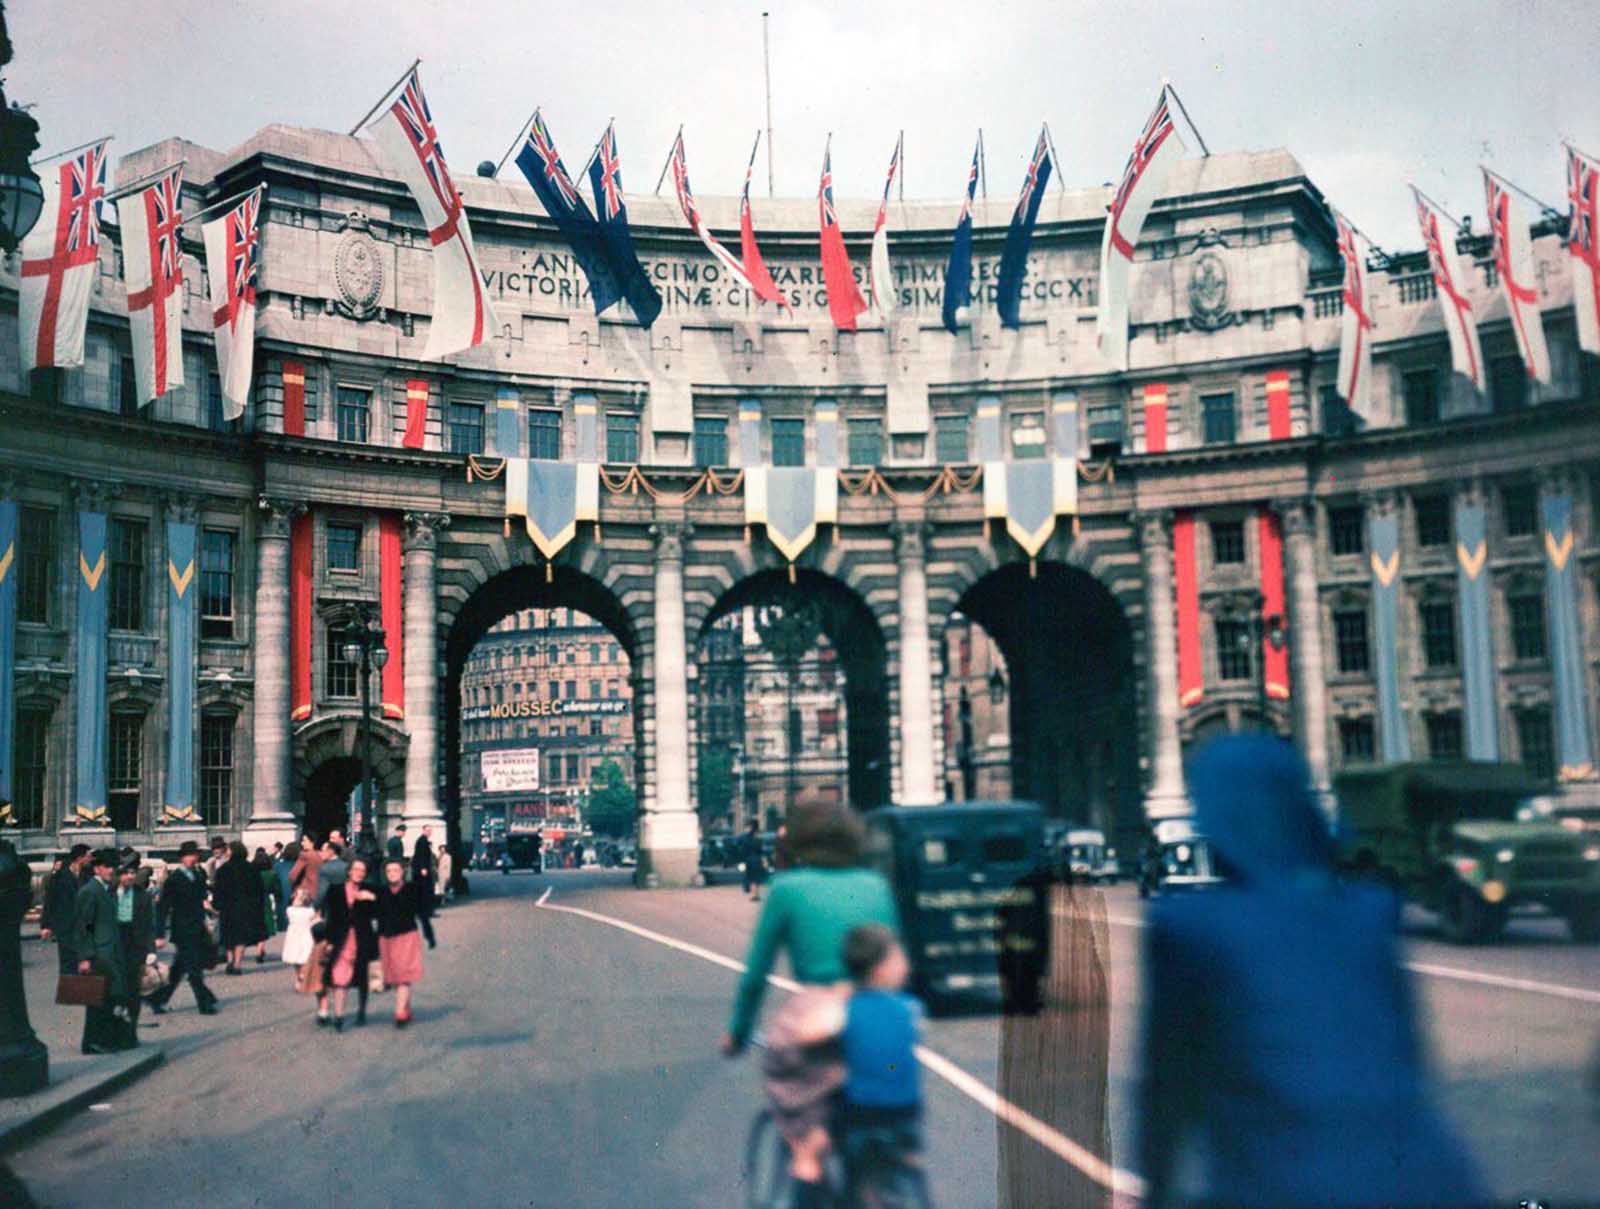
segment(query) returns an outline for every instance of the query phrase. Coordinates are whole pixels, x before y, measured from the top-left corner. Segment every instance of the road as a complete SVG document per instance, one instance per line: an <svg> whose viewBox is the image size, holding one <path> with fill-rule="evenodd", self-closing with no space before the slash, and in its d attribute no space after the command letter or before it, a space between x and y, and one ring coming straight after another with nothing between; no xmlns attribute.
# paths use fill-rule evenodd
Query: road
<svg viewBox="0 0 1600 1209"><path fill-rule="evenodd" d="M198 1017L184 989L175 1010L144 1035L169 1047L168 1065L10 1160L40 1206L134 1204L162 1194L215 1207L302 1203L360 1206L739 1206L742 1138L761 1098L755 1061L727 1062L715 1050L756 910L732 887L638 893L621 872L474 875L474 895L444 911L411 1031L389 1027L390 997L380 997L366 1029L320 1030L276 963L215 983L225 1000L220 1017ZM1049 1187L1049 1204L1107 1204L1102 1182L1131 1164L1139 1005L1140 903L1126 886L1078 901L1098 918L1110 1061L1103 1095L1083 1063L1097 1025L1052 1005L1053 1025L970 1017L932 1020L926 1041L939 1066L927 1076L929 1171L939 1206L985 1209L1004 1202L999 1186ZM1517 920L1501 946L1463 951L1435 940L1422 920L1408 918L1408 946L1445 1110L1468 1138L1500 1196L1591 1199L1600 1185L1600 1131L1582 1071L1600 1034L1600 965L1593 950L1567 945L1555 925ZM58 1047L75 1023L33 992L39 1031ZM1029 1115L1016 1117L1030 1137L996 1121L995 1088ZM42 984L51 955L30 943L30 987Z"/></svg>

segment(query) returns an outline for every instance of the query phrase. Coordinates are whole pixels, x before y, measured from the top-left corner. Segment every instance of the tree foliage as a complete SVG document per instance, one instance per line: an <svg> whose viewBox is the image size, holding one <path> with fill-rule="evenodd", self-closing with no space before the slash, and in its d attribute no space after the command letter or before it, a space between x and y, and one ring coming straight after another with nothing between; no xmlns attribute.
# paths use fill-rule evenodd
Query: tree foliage
<svg viewBox="0 0 1600 1209"><path fill-rule="evenodd" d="M614 836L628 836L634 831L637 815L637 802L634 789L627 783L625 771L616 760L606 760L593 773L587 814L588 822L596 833Z"/></svg>

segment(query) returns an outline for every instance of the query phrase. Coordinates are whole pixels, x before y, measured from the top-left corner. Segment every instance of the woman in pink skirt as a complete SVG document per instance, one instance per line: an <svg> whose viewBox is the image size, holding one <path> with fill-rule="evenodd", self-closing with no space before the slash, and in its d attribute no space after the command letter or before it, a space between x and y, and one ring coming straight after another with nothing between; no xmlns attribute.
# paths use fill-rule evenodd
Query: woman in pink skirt
<svg viewBox="0 0 1600 1209"><path fill-rule="evenodd" d="M380 892L377 910L380 952L385 983L396 989L395 1028L404 1028L411 1020L411 985L420 980L423 970L421 939L424 934L431 949L436 943L431 924L417 885L406 880L405 863L397 858L391 858L384 863L385 884Z"/></svg>
<svg viewBox="0 0 1600 1209"><path fill-rule="evenodd" d="M357 989L359 1005L356 1024L365 1024L368 995L368 966L379 955L376 931L374 927L377 895L363 886L369 869L365 860L356 856L350 863L346 881L330 888L324 904L326 937L331 947L328 983L332 987L333 1011L332 1023L335 1031L342 1031L345 994L353 986ZM319 1023L326 1018L321 1015L319 1002Z"/></svg>

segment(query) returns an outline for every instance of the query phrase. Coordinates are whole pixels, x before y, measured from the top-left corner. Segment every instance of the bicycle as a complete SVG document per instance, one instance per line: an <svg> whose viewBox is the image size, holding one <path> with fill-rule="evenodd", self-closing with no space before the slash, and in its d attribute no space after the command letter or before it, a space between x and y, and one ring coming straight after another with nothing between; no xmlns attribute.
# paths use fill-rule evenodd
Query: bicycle
<svg viewBox="0 0 1600 1209"><path fill-rule="evenodd" d="M921 1164L905 1150L903 1139L890 1129L853 1130L830 1153L825 1165L825 1181L832 1203L842 1209L932 1209ZM789 1170L789 1150L770 1108L763 1108L755 1117L747 1137L743 1169L747 1209L791 1209L794 1182Z"/></svg>

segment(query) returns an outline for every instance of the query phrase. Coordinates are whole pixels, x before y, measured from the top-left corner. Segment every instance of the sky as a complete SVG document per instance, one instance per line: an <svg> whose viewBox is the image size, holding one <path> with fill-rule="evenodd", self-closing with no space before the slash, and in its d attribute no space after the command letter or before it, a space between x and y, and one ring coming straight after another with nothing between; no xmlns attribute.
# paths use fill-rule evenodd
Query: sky
<svg viewBox="0 0 1600 1209"><path fill-rule="evenodd" d="M906 198L955 198L964 186L976 131L983 128L990 193L1015 195L1042 120L1049 122L1066 185L1094 185L1115 179L1167 76L1213 152L1288 147L1327 197L1381 245L1396 251L1420 247L1407 181L1485 230L1481 162L1564 211L1564 138L1600 154L1600 17L1594 0L1455 0L1451 3L1184 0L1057 4L879 0L834 3L626 0L570 5L504 0L255 0L70 0L71 21L56 0L11 0L6 13L17 56L5 74L8 98L35 106L44 154L111 132L115 156L175 135L224 151L271 122L348 131L416 56L446 155L458 177L502 155L535 105L541 105L569 168L576 172L608 119L614 116L627 191L650 191L680 122L697 195L737 194L755 130L765 126L761 12L769 11L777 195L814 196L825 139L832 132L835 187L841 197L876 198L899 130L905 130ZM756 180L765 188L765 151Z"/></svg>

